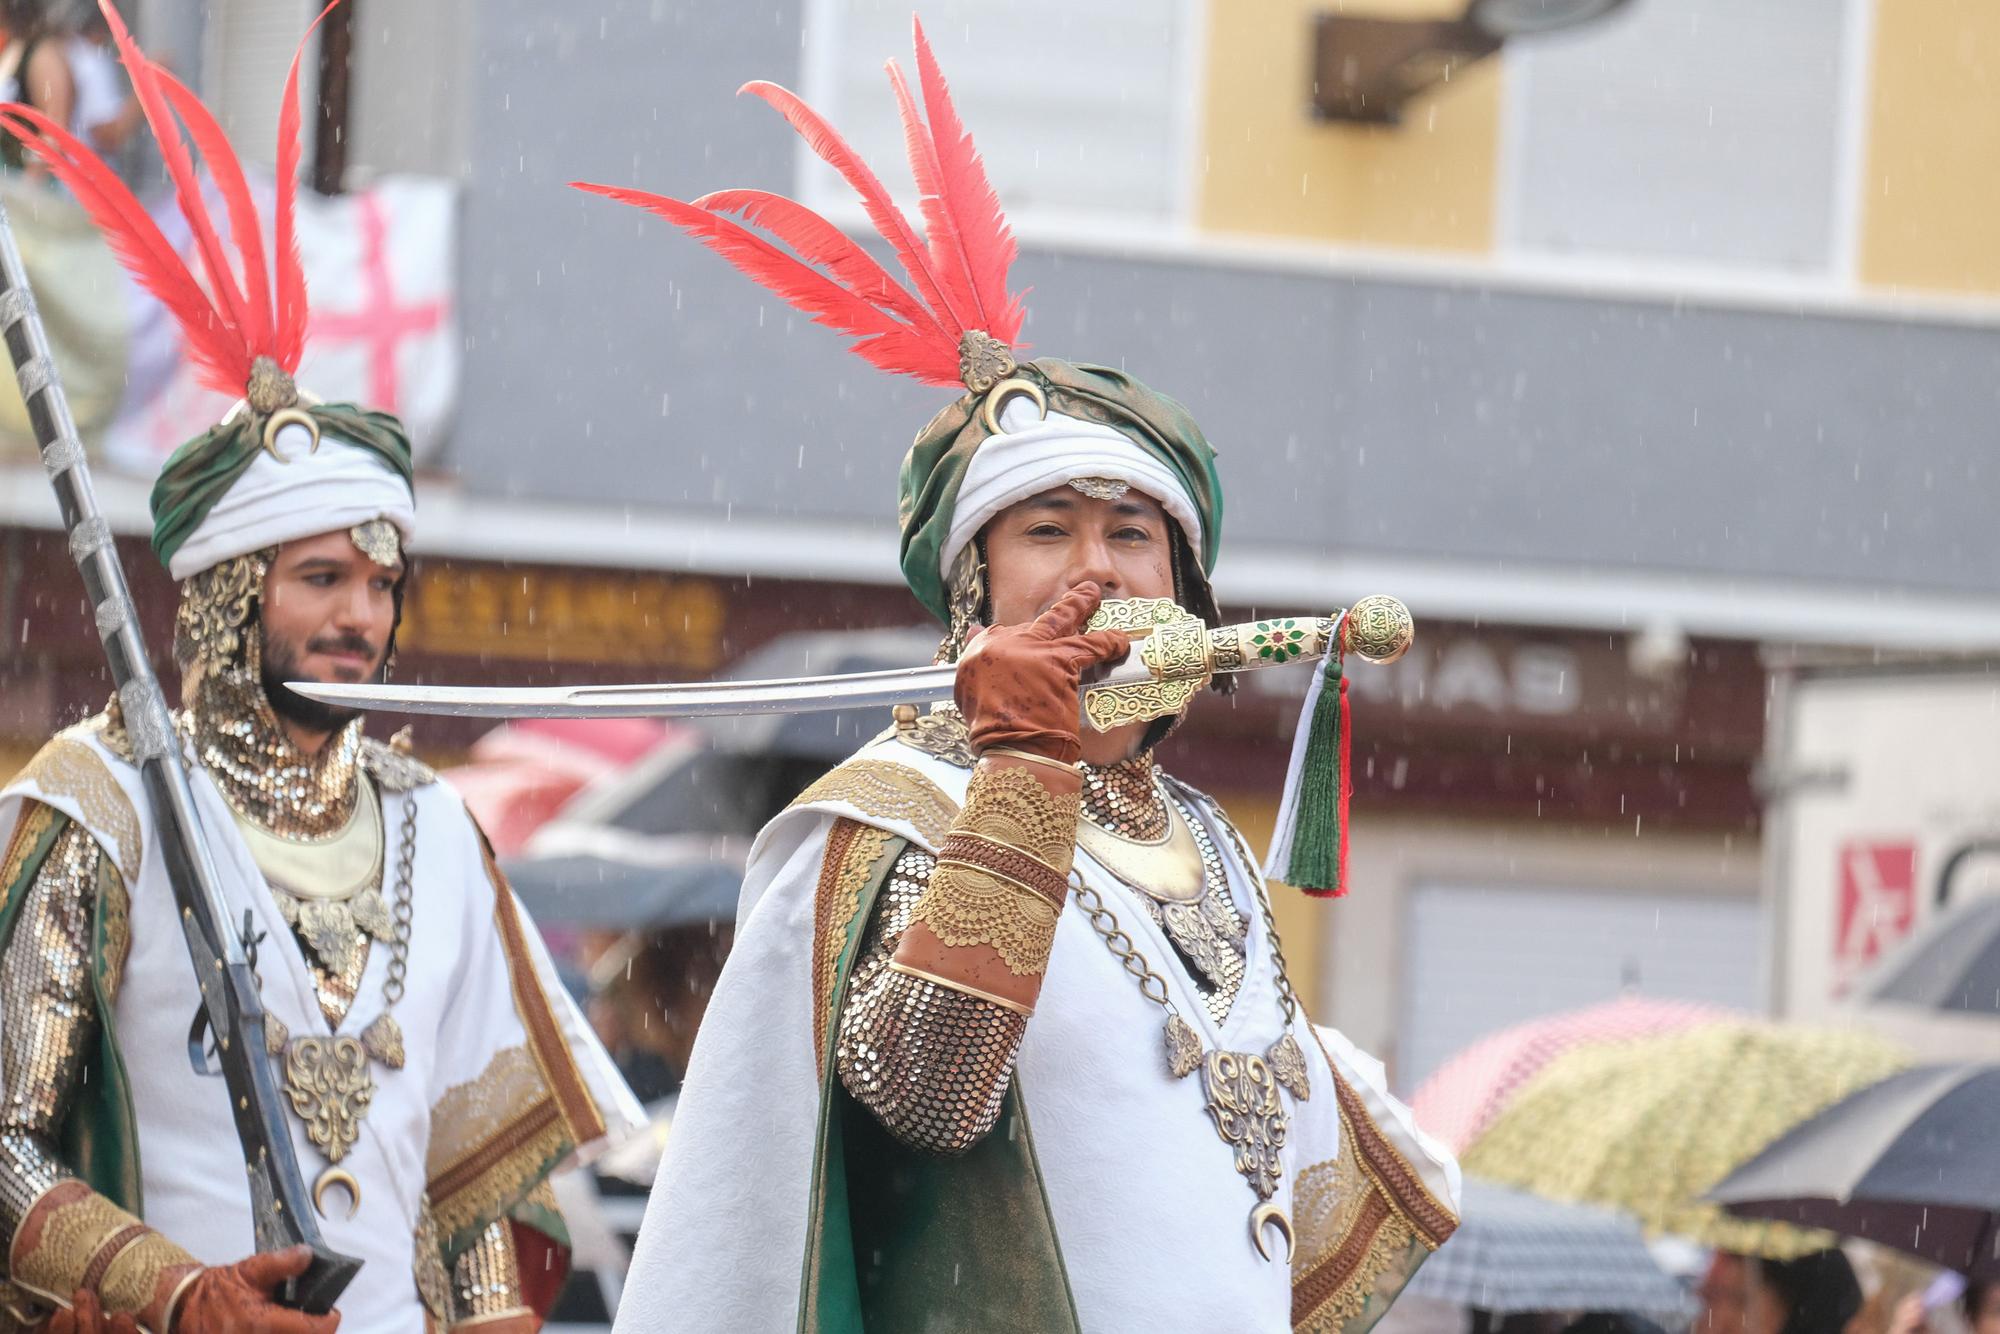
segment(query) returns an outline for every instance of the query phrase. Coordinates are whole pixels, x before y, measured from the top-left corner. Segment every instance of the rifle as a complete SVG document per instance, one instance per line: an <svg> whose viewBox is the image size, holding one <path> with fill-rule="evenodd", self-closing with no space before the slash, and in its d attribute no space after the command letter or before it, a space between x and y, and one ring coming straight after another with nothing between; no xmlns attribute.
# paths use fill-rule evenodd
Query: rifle
<svg viewBox="0 0 2000 1334"><path fill-rule="evenodd" d="M360 1260L334 1252L321 1240L266 1050L266 1017L254 968L255 942L247 912L241 933L232 930L216 867L204 840L182 751L161 688L146 654L135 609L107 522L98 508L83 449L62 388L4 206L0 206L0 326L38 446L58 501L71 552L84 584L150 804L201 995L189 1040L189 1056L197 1074L211 1074L204 1052L204 1029L214 1033L217 1057L247 1169L256 1246L260 1253L304 1244L313 1250L313 1262L280 1296L286 1305L314 1314L327 1313L360 1268Z"/></svg>

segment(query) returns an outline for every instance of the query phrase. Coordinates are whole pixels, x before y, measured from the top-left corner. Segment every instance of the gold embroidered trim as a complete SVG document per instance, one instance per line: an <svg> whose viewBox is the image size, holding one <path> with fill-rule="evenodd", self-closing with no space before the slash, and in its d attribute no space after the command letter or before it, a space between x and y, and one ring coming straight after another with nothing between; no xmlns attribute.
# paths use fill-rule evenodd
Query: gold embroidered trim
<svg viewBox="0 0 2000 1334"><path fill-rule="evenodd" d="M454 1178L462 1164L477 1155L487 1144L532 1111L553 1104L538 1064L524 1044L497 1051L479 1076L449 1088L431 1109L432 1132L425 1169L433 1192L433 1208L437 1203L436 1184Z"/></svg>
<svg viewBox="0 0 2000 1334"><path fill-rule="evenodd" d="M11 1277L30 1289L66 1300L100 1270L104 1278L95 1288L109 1313L137 1313L152 1301L159 1278L171 1268L198 1264L191 1255L79 1181L72 1179L54 1185L30 1208L16 1237L33 1235L33 1246L11 1257ZM46 1209L46 1218L35 1217Z"/></svg>
<svg viewBox="0 0 2000 1334"><path fill-rule="evenodd" d="M107 1002L115 1001L120 989L131 943L129 894L123 878L108 860L100 859L97 881L103 994Z"/></svg>
<svg viewBox="0 0 2000 1334"><path fill-rule="evenodd" d="M1030 854L1064 877L1073 863L1077 822L1081 806L1081 792L1053 792L1025 768L996 768L983 765L975 770L968 786L964 812L957 828Z"/></svg>
<svg viewBox="0 0 2000 1334"><path fill-rule="evenodd" d="M552 1103L544 1101L505 1134L488 1143L477 1156L460 1164L456 1171L434 1182L434 1212L443 1235L454 1236L507 1212L571 1145L559 1111Z"/></svg>
<svg viewBox="0 0 2000 1334"><path fill-rule="evenodd" d="M1050 957L1058 913L1057 906L1038 891L966 863L940 861L913 911L911 920L924 922L947 946L990 946L1013 975L1042 975Z"/></svg>
<svg viewBox="0 0 2000 1334"><path fill-rule="evenodd" d="M162 1276L176 1269L199 1266L195 1258L157 1231L146 1230L143 1235L120 1251L111 1262L98 1291L105 1310L109 1312L140 1312L153 1301Z"/></svg>
<svg viewBox="0 0 2000 1334"><path fill-rule="evenodd" d="M604 1136L607 1128L556 1020L551 1003L544 994L514 899L483 830L479 832L484 864L495 895L495 918L508 967L517 1012L528 1038L529 1046L568 1129L572 1146L587 1144Z"/></svg>
<svg viewBox="0 0 2000 1334"><path fill-rule="evenodd" d="M958 804L919 771L889 760L851 760L818 779L794 800L793 807L834 802L849 805L871 819L903 821L911 825L931 848L941 841L958 812Z"/></svg>
<svg viewBox="0 0 2000 1334"><path fill-rule="evenodd" d="M939 853L940 860L961 863L982 869L1032 889L1058 903L1067 902L1068 888L1066 871L1052 867L1033 854L968 829L956 828L948 835Z"/></svg>
<svg viewBox="0 0 2000 1334"><path fill-rule="evenodd" d="M128 1247L145 1235L147 1230L142 1223L134 1221L105 1239L88 1261L79 1286L95 1292L115 1259Z"/></svg>
<svg viewBox="0 0 2000 1334"><path fill-rule="evenodd" d="M1293 1268L1292 1320L1295 1334L1332 1334L1362 1314L1390 1269L1406 1260L1414 1246L1432 1252L1457 1228L1456 1216L1434 1198L1405 1159L1374 1123L1360 1096L1339 1073L1316 1030L1313 1035L1327 1061L1340 1107L1340 1151L1337 1160L1310 1165L1300 1173L1294 1192L1294 1224L1298 1239Z"/></svg>
<svg viewBox="0 0 2000 1334"><path fill-rule="evenodd" d="M892 836L887 831L842 817L832 827L815 894L813 972L813 1026L815 1059L823 1075L827 1026L830 1021L834 989L840 958L870 872Z"/></svg>
<svg viewBox="0 0 2000 1334"><path fill-rule="evenodd" d="M1460 1222L1456 1213L1435 1198L1412 1166L1376 1126L1359 1094L1341 1077L1316 1028L1309 1023L1305 1027L1311 1032L1331 1071L1344 1129L1351 1127L1360 1151L1359 1160L1362 1168L1382 1190L1389 1205L1406 1220L1427 1248L1433 1251L1451 1236Z"/></svg>
<svg viewBox="0 0 2000 1334"><path fill-rule="evenodd" d="M21 878L27 861L35 847L57 820L59 813L44 803L31 799L25 799L4 857L0 862L0 904L4 904L4 895L10 892Z"/></svg>
<svg viewBox="0 0 2000 1334"><path fill-rule="evenodd" d="M1363 1314L1381 1279L1417 1240L1407 1223L1394 1213L1379 1190L1313 1181L1313 1191L1352 1198L1351 1210L1319 1199L1308 1199L1306 1178L1302 1175L1296 1197L1295 1225L1312 1211L1332 1208L1351 1214L1345 1231L1334 1233L1335 1246L1316 1254L1304 1270L1295 1259L1292 1312L1294 1334L1335 1334L1345 1325ZM1343 1145L1343 1160L1352 1152L1351 1144Z"/></svg>
<svg viewBox="0 0 2000 1334"><path fill-rule="evenodd" d="M433 1138L427 1160L427 1190L433 1217L442 1237L449 1239L500 1216L530 1190L552 1162L575 1144L557 1100L550 1095L539 1063L526 1045L501 1050L477 1078L450 1088L432 1109Z"/></svg>
<svg viewBox="0 0 2000 1334"><path fill-rule="evenodd" d="M116 844L117 866L128 882L136 880L142 860L141 824L133 805L101 756L88 744L66 734L59 734L40 750L13 781L31 782L48 798L68 797L75 800L83 824L101 841L107 837Z"/></svg>

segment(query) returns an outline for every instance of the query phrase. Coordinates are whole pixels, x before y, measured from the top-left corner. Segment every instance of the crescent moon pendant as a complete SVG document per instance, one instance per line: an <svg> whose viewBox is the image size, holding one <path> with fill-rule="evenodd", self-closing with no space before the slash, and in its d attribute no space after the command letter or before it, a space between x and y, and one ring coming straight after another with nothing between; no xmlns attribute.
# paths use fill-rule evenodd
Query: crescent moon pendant
<svg viewBox="0 0 2000 1334"><path fill-rule="evenodd" d="M1266 1202L1254 1209L1250 1217L1250 1227L1253 1242L1261 1255L1268 1262L1274 1259L1266 1243L1264 1230L1267 1225L1276 1227L1284 1239L1284 1254L1283 1263L1289 1266L1295 1250L1295 1240L1292 1225L1286 1213L1276 1205Z"/></svg>
<svg viewBox="0 0 2000 1334"><path fill-rule="evenodd" d="M1046 395L1040 386L1033 381L1022 377L1010 377L994 385L987 393L980 409L982 420L991 435L1004 434L998 420L1000 412L1009 398L1016 395L1025 395L1034 402L1044 419L1048 411Z"/></svg>
<svg viewBox="0 0 2000 1334"><path fill-rule="evenodd" d="M287 408L272 414L265 422L262 437L263 448L275 459L282 463L290 461L279 454L276 448L277 433L286 425L298 425L310 432L311 444L308 453L315 453L320 443L320 430L317 422L309 413L293 408Z"/></svg>
<svg viewBox="0 0 2000 1334"><path fill-rule="evenodd" d="M312 1188L311 1195L315 1209L324 1217L330 1217L323 1201L324 1194L329 1186L341 1186L348 1192L350 1201L346 1217L352 1219L358 1211L361 1194L360 1184L350 1172L343 1168L329 1167L320 1174Z"/></svg>

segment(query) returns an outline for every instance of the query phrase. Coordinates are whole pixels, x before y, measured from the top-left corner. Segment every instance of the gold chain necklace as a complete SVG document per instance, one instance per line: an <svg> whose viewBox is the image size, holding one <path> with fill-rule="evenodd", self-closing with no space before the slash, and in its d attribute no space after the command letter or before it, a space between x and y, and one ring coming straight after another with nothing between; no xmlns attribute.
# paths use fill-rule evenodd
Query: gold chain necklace
<svg viewBox="0 0 2000 1334"><path fill-rule="evenodd" d="M1203 1004L1218 1025L1225 1021L1244 975L1247 955L1247 924L1230 895L1227 872L1212 839L1189 805L1177 795L1163 800L1173 831L1185 839L1195 874L1193 893L1162 894L1154 889L1151 860L1130 855L1133 849L1102 829L1078 838L1079 845L1120 882L1138 893L1141 906L1165 933L1196 976ZM1088 831L1093 827L1085 820L1078 829Z"/></svg>
<svg viewBox="0 0 2000 1334"><path fill-rule="evenodd" d="M1093 888L1072 871L1073 898L1114 957L1137 982L1142 994L1165 1011L1164 1038L1168 1070L1178 1080L1201 1069L1206 1104L1220 1138L1233 1149L1234 1165L1260 1200L1248 1217L1252 1242L1266 1262L1274 1259L1263 1236L1266 1225L1277 1227L1285 1242L1284 1263L1289 1264L1295 1247L1292 1225L1284 1211L1271 1202L1282 1176L1282 1153L1290 1123L1280 1095L1281 1088L1302 1103L1310 1098L1310 1082L1304 1054L1291 1032L1298 1005L1287 974L1268 897L1260 877L1252 876L1276 973L1285 1032L1263 1055L1204 1048L1200 1036L1182 1017L1165 983Z"/></svg>
<svg viewBox="0 0 2000 1334"><path fill-rule="evenodd" d="M324 1194L328 1187L339 1184L349 1192L349 1218L358 1211L361 1192L358 1180L339 1164L352 1147L376 1091L370 1060L376 1060L393 1070L404 1068L406 1056L402 1032L392 1012L404 994L413 915L412 889L416 838L416 801L406 793L401 824L389 963L382 987L383 1011L356 1037L335 1034L292 1037L274 1013L266 1012L266 1042L269 1055L282 1058L286 1093L311 1142L326 1155L329 1165L316 1179L311 1192L315 1207L325 1216Z"/></svg>

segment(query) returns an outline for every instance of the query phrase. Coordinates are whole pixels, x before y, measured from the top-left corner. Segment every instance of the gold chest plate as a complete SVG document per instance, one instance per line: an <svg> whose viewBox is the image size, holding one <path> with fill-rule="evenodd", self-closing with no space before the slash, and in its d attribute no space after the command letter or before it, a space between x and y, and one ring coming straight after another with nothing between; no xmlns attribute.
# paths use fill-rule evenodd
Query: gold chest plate
<svg viewBox="0 0 2000 1334"><path fill-rule="evenodd" d="M1203 862L1194 835L1174 803L1168 802L1168 832L1155 842L1130 838L1108 831L1087 818L1077 821L1077 845L1124 882L1167 904L1200 901L1206 890Z"/></svg>

